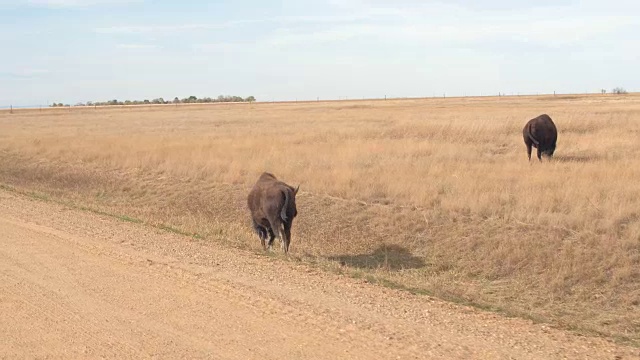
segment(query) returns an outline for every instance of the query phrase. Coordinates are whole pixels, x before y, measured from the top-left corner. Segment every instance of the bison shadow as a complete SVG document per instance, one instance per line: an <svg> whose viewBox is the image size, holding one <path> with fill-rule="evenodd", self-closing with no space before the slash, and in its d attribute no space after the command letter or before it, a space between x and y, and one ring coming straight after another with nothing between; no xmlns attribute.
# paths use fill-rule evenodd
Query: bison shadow
<svg viewBox="0 0 640 360"><path fill-rule="evenodd" d="M553 157L553 161L564 162L578 162L582 163L591 162L595 161L599 159L599 157L595 155L556 155Z"/></svg>
<svg viewBox="0 0 640 360"><path fill-rule="evenodd" d="M425 267L425 261L421 258L413 255L406 249L397 245L382 245L370 254L350 255L342 255L329 257L330 260L339 262L342 266L348 266L360 269L385 269L395 271L405 269L415 269Z"/></svg>

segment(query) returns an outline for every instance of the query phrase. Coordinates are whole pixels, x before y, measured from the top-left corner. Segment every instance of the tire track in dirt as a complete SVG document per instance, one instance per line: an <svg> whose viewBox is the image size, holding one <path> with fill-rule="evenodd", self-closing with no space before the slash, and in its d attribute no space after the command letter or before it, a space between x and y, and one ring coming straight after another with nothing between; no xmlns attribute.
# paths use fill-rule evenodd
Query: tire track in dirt
<svg viewBox="0 0 640 360"><path fill-rule="evenodd" d="M32 231L37 235L45 236L46 247L38 246L31 253L56 250L57 257L65 261L69 261L69 255L59 250L69 243L74 244L74 250L82 249L81 254L73 254L80 258L91 259L92 252L109 261L113 272L119 272L118 266L134 267L138 273L172 279L181 287L187 286L195 293L199 289L208 294L224 295L225 303L234 304L236 308L249 309L248 315L243 311L241 315L248 318L247 323L261 323L271 317L302 325L298 334L304 334L304 343L323 349L328 339L348 344L350 339L332 327L333 321L319 322L310 320L304 311L299 311L294 307L266 297L258 297L250 293L244 293L225 281L218 282L203 278L193 271L193 266L184 266L173 261L163 262L136 259L130 250L119 253L100 245L93 252L88 242L80 243L80 239L62 234L58 231L40 225L22 224L16 221L3 219L0 224L7 234L0 252L4 260L20 256L9 249L25 249L19 246L23 241L12 235L18 233L20 237ZM134 323L142 322L147 331L160 330L164 335L185 342L185 336L171 327L162 326L162 322L142 318L135 312L74 292L71 288L76 285L64 280L64 276L35 278L26 264L27 258L20 261L4 261L2 271L5 284L20 278L21 285L18 292L13 291L14 298L29 306L30 317L43 319L54 324L74 323L70 330L63 325L60 331L72 332L73 337L83 337L96 354L113 357L118 354L135 357L140 356L135 343L116 335L125 318ZM382 343L375 344L369 349L365 357L383 358L388 349ZM189 348L204 348L215 353L214 343L188 341ZM268 319L267 324L261 324L266 334L279 329L275 319ZM104 331L100 324L109 322L106 315L113 316L111 328ZM192 329L199 328L205 333L208 327L191 322ZM102 265L89 260L87 266L95 270ZM374 343L362 334L358 339L367 343ZM331 356L344 355L351 345L347 345L344 350ZM50 259L40 266L51 268ZM71 292L72 301L62 298ZM63 275L76 276L70 272L62 270ZM111 289L111 295L125 296ZM187 296L192 302L199 303L197 299ZM68 268L63 264L58 264L63 270ZM199 311L206 311L205 307L199 307ZM45 313L36 309L45 309ZM208 306L212 304L201 301ZM399 354L405 353L401 348ZM128 285L124 281L120 285ZM269 354L261 354L263 358Z"/></svg>

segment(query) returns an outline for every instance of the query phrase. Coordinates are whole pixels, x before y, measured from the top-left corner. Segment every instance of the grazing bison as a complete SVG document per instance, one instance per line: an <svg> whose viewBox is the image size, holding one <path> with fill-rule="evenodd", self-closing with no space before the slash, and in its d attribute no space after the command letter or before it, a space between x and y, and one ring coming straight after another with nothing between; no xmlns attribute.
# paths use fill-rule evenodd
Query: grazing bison
<svg viewBox="0 0 640 360"><path fill-rule="evenodd" d="M549 157L552 157L556 147L557 137L557 129L551 118L547 114L543 114L529 121L528 121L523 130L524 141L527 147L528 158L531 159L532 146L537 148L537 157L541 162L541 155L544 154Z"/></svg>
<svg viewBox="0 0 640 360"><path fill-rule="evenodd" d="M262 245L265 250L271 247L276 236L280 237L282 248L287 254L291 238L291 228L293 220L297 215L297 210L295 200L299 187L294 188L277 179L274 175L264 172L253 187L248 196L248 205L251 215L253 226L259 237ZM269 239L268 246L265 242L268 234Z"/></svg>

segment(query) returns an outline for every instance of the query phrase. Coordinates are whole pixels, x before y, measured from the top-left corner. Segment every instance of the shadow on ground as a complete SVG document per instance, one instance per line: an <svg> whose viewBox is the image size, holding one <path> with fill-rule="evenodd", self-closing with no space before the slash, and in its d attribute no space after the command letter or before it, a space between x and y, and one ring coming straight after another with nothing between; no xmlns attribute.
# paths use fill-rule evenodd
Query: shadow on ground
<svg viewBox="0 0 640 360"><path fill-rule="evenodd" d="M336 261L343 265L361 269L384 269L391 270L414 269L421 268L425 266L424 260L411 254L407 249L397 245L382 245L370 254L348 255L343 255L328 257L332 261Z"/></svg>
<svg viewBox="0 0 640 360"><path fill-rule="evenodd" d="M598 160L598 157L595 155L554 155L553 160L561 162L582 162L580 163L592 162Z"/></svg>

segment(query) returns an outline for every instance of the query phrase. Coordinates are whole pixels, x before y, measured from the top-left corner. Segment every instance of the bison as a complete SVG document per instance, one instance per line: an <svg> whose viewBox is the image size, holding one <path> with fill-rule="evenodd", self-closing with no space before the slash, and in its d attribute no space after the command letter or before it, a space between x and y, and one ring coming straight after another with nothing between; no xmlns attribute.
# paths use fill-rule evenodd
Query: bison
<svg viewBox="0 0 640 360"><path fill-rule="evenodd" d="M544 154L549 157L552 157L556 147L557 137L557 129L551 118L547 114L543 114L529 121L528 121L523 130L524 141L527 147L528 159L531 159L532 146L537 148L537 158L541 161L541 155Z"/></svg>
<svg viewBox="0 0 640 360"><path fill-rule="evenodd" d="M265 250L270 249L276 236L280 237L282 250L287 254L291 238L291 229L293 220L297 215L297 210L295 200L299 187L294 188L277 179L272 173L263 172L249 194L247 200L252 219L253 227L260 239L262 245ZM268 246L266 243L267 234L269 237Z"/></svg>

